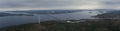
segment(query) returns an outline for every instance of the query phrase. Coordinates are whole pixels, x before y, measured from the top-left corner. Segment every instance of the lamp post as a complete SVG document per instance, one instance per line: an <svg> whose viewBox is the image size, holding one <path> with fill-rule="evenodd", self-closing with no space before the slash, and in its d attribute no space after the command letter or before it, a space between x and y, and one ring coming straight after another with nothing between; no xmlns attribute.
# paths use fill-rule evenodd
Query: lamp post
<svg viewBox="0 0 120 31"><path fill-rule="evenodd" d="M38 17L38 24L40 24L41 20L40 16L41 17L39 14L35 14L33 15L38 15L37 19Z"/></svg>
<svg viewBox="0 0 120 31"><path fill-rule="evenodd" d="M38 24L42 23L41 22L41 18L40 14L35 14L33 15L38 15ZM59 19L55 17L50 14L55 13L55 11L51 11L51 13L47 13L47 15L57 19Z"/></svg>
<svg viewBox="0 0 120 31"><path fill-rule="evenodd" d="M42 16L38 15L38 22L40 25L41 19L40 17Z"/></svg>

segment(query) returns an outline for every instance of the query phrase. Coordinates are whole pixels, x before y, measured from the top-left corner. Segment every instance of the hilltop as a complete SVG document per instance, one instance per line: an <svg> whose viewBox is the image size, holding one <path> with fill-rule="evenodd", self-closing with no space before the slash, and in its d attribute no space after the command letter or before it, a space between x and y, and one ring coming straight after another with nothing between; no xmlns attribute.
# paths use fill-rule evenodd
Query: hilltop
<svg viewBox="0 0 120 31"><path fill-rule="evenodd" d="M53 21L41 22L41 24L36 23L32 23L20 25L11 26L2 28L1 27L0 31L120 31L120 24L119 26L120 22L120 19L86 19L86 21L77 23L61 22Z"/></svg>

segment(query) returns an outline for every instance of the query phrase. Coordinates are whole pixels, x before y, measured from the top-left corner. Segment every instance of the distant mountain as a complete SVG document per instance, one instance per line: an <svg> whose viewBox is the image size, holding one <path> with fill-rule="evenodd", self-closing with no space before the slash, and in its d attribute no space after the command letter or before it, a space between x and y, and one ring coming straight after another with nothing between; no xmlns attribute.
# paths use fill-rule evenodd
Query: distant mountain
<svg viewBox="0 0 120 31"><path fill-rule="evenodd" d="M63 14L63 13L74 13L74 12L81 12L81 11L97 11L106 14L107 15L107 14L111 14L112 15L111 13L115 13L117 15L119 13L120 10L109 10L109 9L95 9L95 10L28 10L28 11L9 11L9 12L15 12L15 13L18 13L17 15L30 15L30 14L33 15L33 14ZM96 16L101 16L102 14L101 15L100 14ZM27 14L24 14L24 13L27 13ZM10 13L7 13L10 14ZM12 15L13 15L14 13ZM19 14L19 13L21 13ZM106 13L107 12L107 13ZM22 13L22 14L21 14ZM2 15L2 14L1 14ZM16 15L16 14L15 14ZM103 16L104 17L104 16Z"/></svg>
<svg viewBox="0 0 120 31"><path fill-rule="evenodd" d="M35 14L58 14L69 13L78 12L82 10L29 10L27 11L12 11L2 12L0 13L0 17L7 16L33 16Z"/></svg>
<svg viewBox="0 0 120 31"><path fill-rule="evenodd" d="M70 13L82 11L83 10L31 10L27 11L11 11L14 12L24 12L34 14L59 14L66 13Z"/></svg>
<svg viewBox="0 0 120 31"><path fill-rule="evenodd" d="M7 16L32 16L34 15L28 14L15 14L7 13L1 12L0 15L0 17Z"/></svg>
<svg viewBox="0 0 120 31"><path fill-rule="evenodd" d="M21 12L34 14L60 14L67 13L71 13L83 11L98 11L102 13L106 12L119 11L119 10L107 9L100 9L88 10L87 9L83 10L82 9L80 10L34 10L22 11L10 11L13 12Z"/></svg>

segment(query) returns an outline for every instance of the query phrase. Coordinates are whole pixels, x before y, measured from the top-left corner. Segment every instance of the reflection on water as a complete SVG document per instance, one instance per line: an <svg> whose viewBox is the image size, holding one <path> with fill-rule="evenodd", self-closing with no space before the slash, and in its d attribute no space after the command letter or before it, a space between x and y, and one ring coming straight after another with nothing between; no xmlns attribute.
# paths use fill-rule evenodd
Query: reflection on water
<svg viewBox="0 0 120 31"><path fill-rule="evenodd" d="M54 20L58 20L56 19L63 20L69 20L74 19L74 20L87 19L93 19L91 18L95 19L94 18L90 16L94 16L98 14L101 14L101 12L97 11L82 11L80 12L72 13L60 14L56 14L46 15L42 15L28 16L12 16L0 17L0 27L11 26L12 25L16 25L28 23L34 23L38 21L38 16L40 16L41 20L41 21Z"/></svg>

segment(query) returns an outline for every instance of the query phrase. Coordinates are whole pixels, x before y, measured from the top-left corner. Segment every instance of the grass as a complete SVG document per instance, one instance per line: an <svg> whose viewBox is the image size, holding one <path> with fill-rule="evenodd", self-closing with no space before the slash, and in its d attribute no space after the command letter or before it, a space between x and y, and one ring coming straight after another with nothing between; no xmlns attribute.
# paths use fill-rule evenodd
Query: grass
<svg viewBox="0 0 120 31"><path fill-rule="evenodd" d="M25 24L21 25L17 25L3 28L0 29L0 31L120 31L120 19L95 19L89 20L91 19L86 19L86 21L77 23L71 23L63 22L51 21L41 22L41 24L35 23Z"/></svg>

